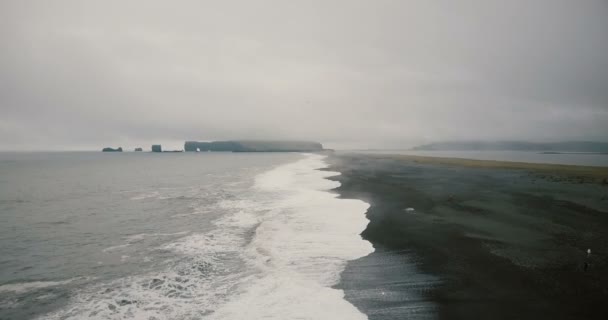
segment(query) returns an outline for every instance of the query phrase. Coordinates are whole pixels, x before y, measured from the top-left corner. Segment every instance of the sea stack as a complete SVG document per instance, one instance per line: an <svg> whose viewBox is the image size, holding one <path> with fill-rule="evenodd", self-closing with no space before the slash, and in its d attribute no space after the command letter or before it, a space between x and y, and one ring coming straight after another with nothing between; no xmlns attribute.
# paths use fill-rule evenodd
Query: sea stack
<svg viewBox="0 0 608 320"><path fill-rule="evenodd" d="M162 152L162 150L161 145L152 145L151 150L152 148L152 152Z"/></svg>

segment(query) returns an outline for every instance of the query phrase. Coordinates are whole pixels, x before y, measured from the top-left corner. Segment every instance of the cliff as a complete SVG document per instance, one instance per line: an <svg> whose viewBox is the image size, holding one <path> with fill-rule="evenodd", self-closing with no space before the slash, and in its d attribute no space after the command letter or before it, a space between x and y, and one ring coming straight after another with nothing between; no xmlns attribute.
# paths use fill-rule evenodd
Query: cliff
<svg viewBox="0 0 608 320"><path fill-rule="evenodd" d="M218 141L208 142L186 141L183 149L190 152L201 151L220 151L243 152L314 152L324 150L322 144L317 142L303 141L284 141L262 140L238 140L234 141Z"/></svg>

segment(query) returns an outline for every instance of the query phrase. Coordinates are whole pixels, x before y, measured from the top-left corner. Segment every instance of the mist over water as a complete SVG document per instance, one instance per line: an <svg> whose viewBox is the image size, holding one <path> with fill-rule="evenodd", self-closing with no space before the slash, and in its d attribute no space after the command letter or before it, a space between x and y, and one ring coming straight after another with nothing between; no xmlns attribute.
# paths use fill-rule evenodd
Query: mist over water
<svg viewBox="0 0 608 320"><path fill-rule="evenodd" d="M425 143L449 140L604 141L608 135L608 36L608 6L605 0L464 0L456 2L417 0L281 1L183 1L173 2L143 0L90 2L75 0L52 1L0 1L0 84L0 150L96 150L109 146L131 149L159 143L172 149L181 148L184 140L299 139L318 141L333 149L374 148L406 148Z"/></svg>
<svg viewBox="0 0 608 320"><path fill-rule="evenodd" d="M358 236L368 223L364 214L369 205L359 200L336 199L337 195L327 192L340 184L325 178L339 173L317 170L326 166L320 155L272 154L129 154L57 153L5 154L0 157L0 169L4 173L0 182L1 230L0 318L79 319L83 318L104 319L124 318L143 319L241 319L245 318L362 319L367 318L343 298L344 292L330 288L336 284L347 262L373 252L372 245Z"/></svg>

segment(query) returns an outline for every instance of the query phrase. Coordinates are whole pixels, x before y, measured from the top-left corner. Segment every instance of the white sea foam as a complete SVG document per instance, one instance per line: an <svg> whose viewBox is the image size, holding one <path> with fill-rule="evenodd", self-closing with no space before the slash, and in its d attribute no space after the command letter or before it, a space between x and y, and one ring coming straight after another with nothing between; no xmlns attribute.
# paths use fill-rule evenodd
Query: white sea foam
<svg viewBox="0 0 608 320"><path fill-rule="evenodd" d="M363 319L367 317L345 300L343 292L330 287L337 283L347 261L367 255L373 251L371 244L360 237L359 233L364 229L368 222L364 214L369 207L367 203L357 200L338 199L336 195L326 191L339 186L338 182L323 179L340 173L315 170L326 167L321 155L308 155L305 159L275 169L259 176L256 181L256 188L269 194L269 211L264 215L253 239L246 249L248 261L261 271L254 280L247 283L240 293L213 313L211 318L218 319Z"/></svg>
<svg viewBox="0 0 608 320"><path fill-rule="evenodd" d="M152 191L150 192L142 193L131 197L130 199L135 201L144 200L152 198L158 198L160 194L158 191Z"/></svg>
<svg viewBox="0 0 608 320"><path fill-rule="evenodd" d="M133 244L139 242L143 241L147 237L163 237L180 235L184 235L189 233L191 231L180 231L182 232L168 233L142 233L129 236L126 237L125 240L126 243L118 245L108 247L103 249L102 252L107 253L113 251L122 249L128 247Z"/></svg>
<svg viewBox="0 0 608 320"><path fill-rule="evenodd" d="M346 263L373 252L372 245L359 236L369 222L364 215L369 205L359 200L341 199L327 191L340 185L326 178L340 173L316 170L326 166L321 155L307 155L304 159L277 168L257 176L251 193L217 203L218 209L227 212L214 222L216 228L206 233L192 233L161 247L182 256L167 269L123 278L80 290L67 308L43 317L53 319L201 319L366 319L366 316L345 300L343 291L332 288L338 281ZM141 234L126 239L128 243L145 238L148 234Z"/></svg>
<svg viewBox="0 0 608 320"><path fill-rule="evenodd" d="M38 281L17 283L1 285L0 288L0 293L4 293L9 292L19 294L39 289L57 286L68 284L72 282L78 278L76 278L60 281Z"/></svg>
<svg viewBox="0 0 608 320"><path fill-rule="evenodd" d="M184 235L190 232L188 231L179 231L181 232L169 233L142 233L129 236L125 238L126 242L129 243L134 243L139 242L143 240L147 237L163 237L180 235Z"/></svg>
<svg viewBox="0 0 608 320"><path fill-rule="evenodd" d="M139 242L150 236L186 235L177 240L162 246L158 249L172 251L182 256L180 260L169 263L172 268L119 279L80 290L69 307L44 317L45 319L199 319L212 313L216 307L229 299L230 293L247 281L250 272L244 269L241 256L247 241L243 235L257 224L257 220L251 218L253 207L246 211L242 210L243 205L225 203L223 207L233 209L213 223L218 227L207 233L184 235L188 232L150 234L146 233L133 235L124 239L129 243Z"/></svg>
<svg viewBox="0 0 608 320"><path fill-rule="evenodd" d="M124 244L118 245L108 247L103 249L102 252L106 253L117 250L130 246L130 244L128 243Z"/></svg>

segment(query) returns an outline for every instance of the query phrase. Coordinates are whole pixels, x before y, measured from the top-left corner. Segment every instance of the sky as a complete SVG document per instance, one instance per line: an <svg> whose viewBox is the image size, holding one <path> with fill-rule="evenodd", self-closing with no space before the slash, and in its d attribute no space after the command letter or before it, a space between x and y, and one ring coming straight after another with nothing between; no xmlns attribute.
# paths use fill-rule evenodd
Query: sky
<svg viewBox="0 0 608 320"><path fill-rule="evenodd" d="M259 139L291 139L314 140L336 149L365 148L404 148L423 143L447 140L519 140L542 141L577 140L608 141L608 0L495 0L303 1L170 1L0 0L0 150L87 150L109 146L130 148L159 143L178 148L186 140Z"/></svg>

